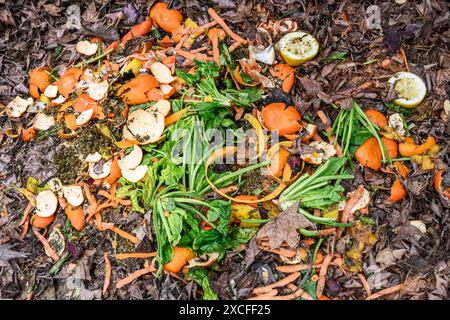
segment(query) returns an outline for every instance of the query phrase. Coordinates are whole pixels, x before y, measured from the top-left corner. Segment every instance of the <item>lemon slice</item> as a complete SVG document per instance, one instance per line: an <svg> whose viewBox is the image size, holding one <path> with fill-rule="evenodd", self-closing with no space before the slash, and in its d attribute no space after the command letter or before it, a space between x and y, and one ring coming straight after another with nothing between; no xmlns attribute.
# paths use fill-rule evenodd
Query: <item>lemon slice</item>
<svg viewBox="0 0 450 320"><path fill-rule="evenodd" d="M416 106L420 104L424 99L427 92L426 86L424 82L421 78L414 74L409 72L398 72L388 80L389 84L393 85L398 97L398 98L392 101L397 104L404 107L411 108Z"/></svg>
<svg viewBox="0 0 450 320"><path fill-rule="evenodd" d="M313 59L317 54L319 50L319 44L317 40L311 35L307 33L298 31L300 32L293 32L289 33L282 37L279 43L279 49L281 54L283 58L289 65L294 66L298 66L308 61Z"/></svg>

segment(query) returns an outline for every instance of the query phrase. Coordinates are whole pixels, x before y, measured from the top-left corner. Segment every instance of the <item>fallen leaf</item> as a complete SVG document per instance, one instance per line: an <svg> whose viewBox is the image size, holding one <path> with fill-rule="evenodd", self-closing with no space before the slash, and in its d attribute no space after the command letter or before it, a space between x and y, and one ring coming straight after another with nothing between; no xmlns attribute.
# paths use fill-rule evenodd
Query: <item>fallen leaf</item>
<svg viewBox="0 0 450 320"><path fill-rule="evenodd" d="M297 202L279 214L279 216L266 224L261 228L256 237L257 240L263 238L268 237L269 241L269 245L271 249L276 249L280 247L284 241L291 247L296 248L300 240L300 236L297 229L311 227L314 225L306 218L297 212L299 203Z"/></svg>
<svg viewBox="0 0 450 320"><path fill-rule="evenodd" d="M0 245L0 267L10 266L9 261L14 259L27 257L30 254L16 251L14 251L10 249L12 246L4 244L5 245Z"/></svg>

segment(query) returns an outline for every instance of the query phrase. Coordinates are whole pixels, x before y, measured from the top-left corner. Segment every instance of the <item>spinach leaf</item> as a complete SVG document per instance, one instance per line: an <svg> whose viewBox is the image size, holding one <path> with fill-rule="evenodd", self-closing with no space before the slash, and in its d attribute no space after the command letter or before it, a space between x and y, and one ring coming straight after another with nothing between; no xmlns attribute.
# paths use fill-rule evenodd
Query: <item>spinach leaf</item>
<svg viewBox="0 0 450 320"><path fill-rule="evenodd" d="M188 277L193 279L196 283L202 287L203 291L203 299L206 300L218 300L218 296L217 295L213 290L210 285L209 280L207 273L207 269L199 267L195 267L190 269L189 270L187 274Z"/></svg>

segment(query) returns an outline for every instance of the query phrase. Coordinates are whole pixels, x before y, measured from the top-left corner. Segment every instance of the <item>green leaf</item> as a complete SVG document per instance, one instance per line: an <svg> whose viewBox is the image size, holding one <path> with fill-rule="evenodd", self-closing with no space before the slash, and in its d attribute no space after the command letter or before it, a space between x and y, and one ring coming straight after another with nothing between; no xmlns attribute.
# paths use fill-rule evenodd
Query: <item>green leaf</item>
<svg viewBox="0 0 450 320"><path fill-rule="evenodd" d="M340 51L342 52L338 52L334 54L329 57L328 56L328 60L333 61L340 60L344 60L346 55L348 54L348 51Z"/></svg>
<svg viewBox="0 0 450 320"><path fill-rule="evenodd" d="M196 283L202 287L203 291L203 299L206 300L218 300L218 296L217 295L213 290L210 285L209 280L207 273L207 270L204 268L198 267L194 267L188 270L187 276L193 279Z"/></svg>

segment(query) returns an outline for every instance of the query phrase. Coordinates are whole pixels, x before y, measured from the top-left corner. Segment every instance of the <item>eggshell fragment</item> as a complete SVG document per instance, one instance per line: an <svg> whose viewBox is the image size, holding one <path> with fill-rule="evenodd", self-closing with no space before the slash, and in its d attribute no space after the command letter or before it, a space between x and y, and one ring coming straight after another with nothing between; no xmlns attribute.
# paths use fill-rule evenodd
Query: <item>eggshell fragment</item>
<svg viewBox="0 0 450 320"><path fill-rule="evenodd" d="M26 99L26 100L18 96L11 101L10 101L6 107L6 111L9 117L12 117L17 118L21 116L33 102L33 99L31 98Z"/></svg>
<svg viewBox="0 0 450 320"><path fill-rule="evenodd" d="M81 126L89 122L92 117L94 113L94 109L88 109L84 111L77 117L75 122L77 126Z"/></svg>
<svg viewBox="0 0 450 320"><path fill-rule="evenodd" d="M155 112L159 112L164 115L162 116L167 116L171 110L171 103L167 100L165 100L163 99L158 101L147 110Z"/></svg>
<svg viewBox="0 0 450 320"><path fill-rule="evenodd" d="M89 82L87 91L90 98L91 98L98 101L98 100L102 100L107 94L109 86L107 80L105 80L101 82Z"/></svg>
<svg viewBox="0 0 450 320"><path fill-rule="evenodd" d="M138 141L139 144L147 144L155 142L159 140L164 130L164 117L162 113L158 112L154 112L147 110L139 109L129 114L127 123L123 130L123 134L126 139Z"/></svg>
<svg viewBox="0 0 450 320"><path fill-rule="evenodd" d="M134 145L133 150L127 155L122 159L118 160L118 164L121 170L131 170L136 168L141 162L143 157L143 153L141 148L137 145Z"/></svg>
<svg viewBox="0 0 450 320"><path fill-rule="evenodd" d="M84 199L84 194L83 196L82 188L79 186L63 186L62 188L63 194L67 201L73 206L79 206L83 203Z"/></svg>
<svg viewBox="0 0 450 320"><path fill-rule="evenodd" d="M84 55L89 56L93 55L96 53L98 49L98 45L95 43L90 43L89 41L85 40L78 42L76 46L76 50L80 53Z"/></svg>
<svg viewBox="0 0 450 320"><path fill-rule="evenodd" d="M133 169L121 169L122 171L122 176L129 181L133 183L135 183L139 181L144 178L146 174L148 169L148 165L140 165Z"/></svg>
<svg viewBox="0 0 450 320"><path fill-rule="evenodd" d="M40 192L39 192L37 196L36 197L36 214L41 217L47 217L51 216L56 212L58 205L58 201L56 195L50 190L45 190Z"/></svg>
<svg viewBox="0 0 450 320"><path fill-rule="evenodd" d="M45 114L41 112L40 112L35 116L33 127L38 130L43 131L45 131L49 129L55 125L55 121L53 117L50 115Z"/></svg>
<svg viewBox="0 0 450 320"><path fill-rule="evenodd" d="M94 179L101 179L105 178L110 174L111 168L112 160L109 160L105 162L104 161L100 161L96 163L89 163L89 169L88 171L90 176Z"/></svg>
<svg viewBox="0 0 450 320"><path fill-rule="evenodd" d="M94 152L96 153L88 154L85 159L86 162L90 162L95 163L100 161L101 160L101 156L98 152Z"/></svg>
<svg viewBox="0 0 450 320"><path fill-rule="evenodd" d="M169 68L165 65L159 62L154 62L150 67L151 73L155 76L159 83L168 84L177 79L171 75L171 72Z"/></svg>
<svg viewBox="0 0 450 320"><path fill-rule="evenodd" d="M58 87L55 85L48 85L44 91L44 95L49 98L56 98L58 93Z"/></svg>

